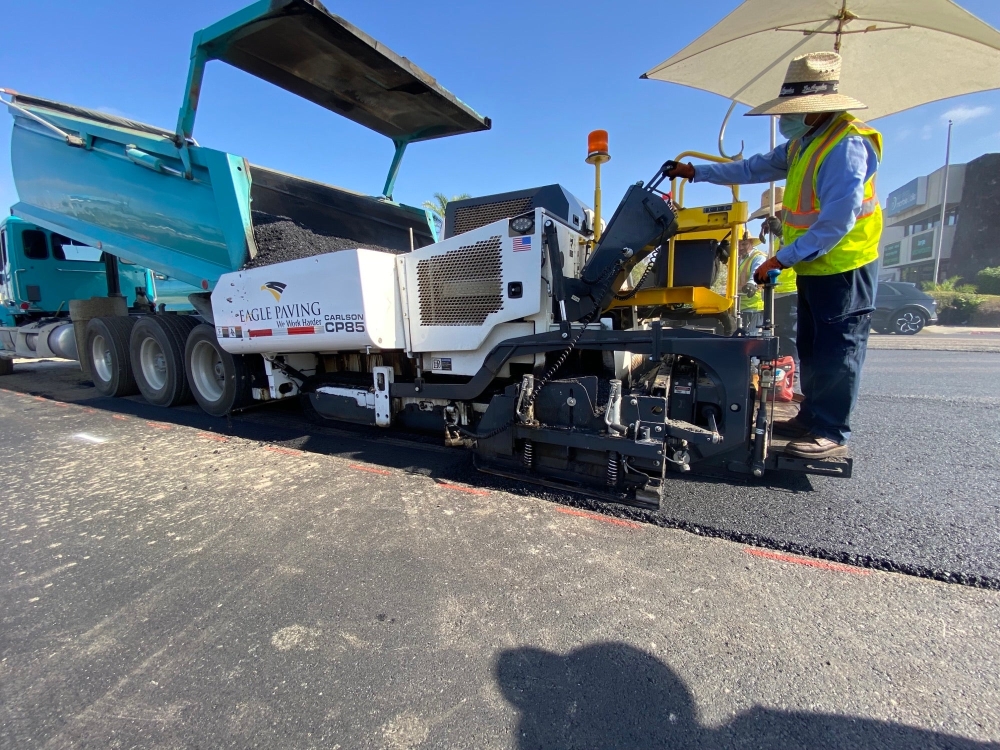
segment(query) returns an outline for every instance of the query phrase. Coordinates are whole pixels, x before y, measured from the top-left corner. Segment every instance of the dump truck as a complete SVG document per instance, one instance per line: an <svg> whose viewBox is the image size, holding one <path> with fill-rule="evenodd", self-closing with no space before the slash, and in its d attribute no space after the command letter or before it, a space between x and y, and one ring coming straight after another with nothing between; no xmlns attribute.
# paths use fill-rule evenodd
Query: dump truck
<svg viewBox="0 0 1000 750"><path fill-rule="evenodd" d="M0 376L13 372L13 359L61 358L74 360L78 358L78 350L70 307L92 297L118 296L122 309L148 313L151 306L176 312L191 310L187 297L195 288L123 260L120 265L115 257L60 234L35 225L13 216L0 219Z"/></svg>
<svg viewBox="0 0 1000 750"><path fill-rule="evenodd" d="M196 33L177 128L168 130L12 91L7 104L14 118L11 162L20 200L11 211L22 219L201 289L188 297L196 313L102 316L87 321L81 350L99 392L113 397L140 393L155 405L172 406L193 399L210 415L223 416L255 402L297 399L314 418L438 434L447 445L468 447L483 470L627 503L657 506L672 475L693 471L747 477L778 470L849 477L851 460L808 461L784 455L771 436L776 340L771 333L769 293L762 334L750 337L737 327L736 253L729 246L748 218L744 201L688 209L678 200L682 186L665 191L665 169L629 188L601 233L589 208L558 185L458 202L450 208L443 237L425 211L393 201L393 187L406 147L421 141L489 130L491 123L438 84L432 77L313 0L265 0ZM390 138L394 152L381 195L369 196L251 164L245 158L199 145L192 133L207 62L225 62Z"/></svg>

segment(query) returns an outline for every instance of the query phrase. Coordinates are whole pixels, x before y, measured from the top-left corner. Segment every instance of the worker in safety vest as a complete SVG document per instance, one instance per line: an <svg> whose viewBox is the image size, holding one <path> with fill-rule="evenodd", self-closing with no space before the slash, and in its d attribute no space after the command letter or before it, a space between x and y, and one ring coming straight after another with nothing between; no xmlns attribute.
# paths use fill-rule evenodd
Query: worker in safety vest
<svg viewBox="0 0 1000 750"><path fill-rule="evenodd" d="M738 242L738 286L740 294L740 311L744 331L749 335L757 335L762 323L763 299L757 284L754 280L754 274L757 270L767 259L767 254L756 248L754 239L746 237Z"/></svg>
<svg viewBox="0 0 1000 750"><path fill-rule="evenodd" d="M794 438L785 449L790 455L812 459L846 455L851 413L856 403L874 304L882 214L875 193L875 177L882 155L882 135L846 111L866 108L860 101L838 93L841 59L835 52L816 52L797 57L790 63L779 97L751 110L748 115L779 115L779 130L789 140L770 152L727 164L672 164L666 175L719 184L746 184L785 180L782 220L783 247L756 271L756 281L765 282L769 271L793 267L797 275L798 305L797 339L804 399L797 417L774 425L775 433Z"/></svg>
<svg viewBox="0 0 1000 750"><path fill-rule="evenodd" d="M781 271L774 287L775 298L774 307L774 334L779 340L779 356L792 356L797 374L800 369L799 358L795 339L796 333L797 301L797 277L794 268L788 267ZM778 217L782 215L783 186L774 186L774 204L772 212L770 188L762 192L760 208L749 216L749 220L763 219L759 236L761 243L765 243L769 234L776 238L776 247L780 248L782 232L782 222Z"/></svg>

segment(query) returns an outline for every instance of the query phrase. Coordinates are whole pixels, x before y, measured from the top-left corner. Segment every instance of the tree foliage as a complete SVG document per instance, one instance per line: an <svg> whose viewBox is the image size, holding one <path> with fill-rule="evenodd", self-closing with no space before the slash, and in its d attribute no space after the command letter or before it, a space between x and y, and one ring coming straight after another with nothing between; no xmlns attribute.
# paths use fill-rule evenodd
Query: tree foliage
<svg viewBox="0 0 1000 750"><path fill-rule="evenodd" d="M979 292L983 294L1000 295L1000 267L985 268L977 273L977 287Z"/></svg>
<svg viewBox="0 0 1000 750"><path fill-rule="evenodd" d="M432 212L443 221L445 217L447 206L450 201L462 200L472 197L466 193L453 196L449 199L445 194L439 192L434 194L433 200L426 201L422 204L423 208Z"/></svg>

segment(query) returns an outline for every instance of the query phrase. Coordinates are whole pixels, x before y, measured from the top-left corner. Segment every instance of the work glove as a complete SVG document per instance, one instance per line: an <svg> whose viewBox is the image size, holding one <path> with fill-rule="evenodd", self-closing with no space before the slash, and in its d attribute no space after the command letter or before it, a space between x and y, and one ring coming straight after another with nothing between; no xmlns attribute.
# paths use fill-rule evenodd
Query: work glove
<svg viewBox="0 0 1000 750"><path fill-rule="evenodd" d="M772 270L782 270L786 267L775 257L767 259L754 273L754 281L759 285L764 285L769 283L768 276L768 272Z"/></svg>
<svg viewBox="0 0 1000 750"><path fill-rule="evenodd" d="M695 175L695 169L691 163L684 164L674 161L666 161L662 168L662 173L666 175L670 180L678 177L690 180L693 180Z"/></svg>

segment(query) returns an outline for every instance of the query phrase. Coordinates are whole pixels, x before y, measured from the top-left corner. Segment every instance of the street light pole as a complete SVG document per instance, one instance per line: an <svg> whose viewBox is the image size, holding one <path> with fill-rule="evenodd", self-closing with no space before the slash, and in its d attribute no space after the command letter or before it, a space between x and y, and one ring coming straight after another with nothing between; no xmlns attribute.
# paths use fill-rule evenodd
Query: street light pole
<svg viewBox="0 0 1000 750"><path fill-rule="evenodd" d="M949 119L946 152L946 157L944 171L942 193L942 200L940 216L940 224L935 257L933 283L938 285L939 281L940 262L943 249L943 243L946 217L948 184L949 180L950 152L952 125L952 121Z"/></svg>

